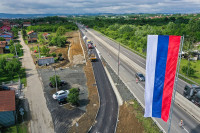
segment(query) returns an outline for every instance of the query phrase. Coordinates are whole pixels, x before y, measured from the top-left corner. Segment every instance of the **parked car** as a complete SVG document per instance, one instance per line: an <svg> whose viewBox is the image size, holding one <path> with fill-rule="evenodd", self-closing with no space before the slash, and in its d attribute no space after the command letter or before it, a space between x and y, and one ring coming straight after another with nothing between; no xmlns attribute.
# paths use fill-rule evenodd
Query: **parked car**
<svg viewBox="0 0 200 133"><path fill-rule="evenodd" d="M54 94L53 94L52 98L53 96L53 99L60 99L67 98L68 94L69 94L69 90L62 90L58 91Z"/></svg>
<svg viewBox="0 0 200 133"><path fill-rule="evenodd" d="M66 104L67 103L67 99L65 98L60 98L62 99L58 99L57 98L58 102L59 105Z"/></svg>
<svg viewBox="0 0 200 133"><path fill-rule="evenodd" d="M67 84L67 82L63 80L61 80L59 86L63 86ZM49 86L52 88L56 86L53 86L53 85L50 81Z"/></svg>
<svg viewBox="0 0 200 133"><path fill-rule="evenodd" d="M143 74L141 73L136 73L135 75L138 80L141 81L145 81L145 78Z"/></svg>

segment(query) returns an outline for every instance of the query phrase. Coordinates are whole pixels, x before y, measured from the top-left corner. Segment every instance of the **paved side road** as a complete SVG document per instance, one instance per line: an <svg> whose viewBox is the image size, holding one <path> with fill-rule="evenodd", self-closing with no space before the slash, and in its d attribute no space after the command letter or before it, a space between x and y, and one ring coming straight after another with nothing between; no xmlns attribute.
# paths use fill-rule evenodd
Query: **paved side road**
<svg viewBox="0 0 200 133"><path fill-rule="evenodd" d="M44 96L41 80L40 82L37 71L32 59L31 54L29 48L24 42L22 38L21 34L19 34L19 39L24 50L24 54L22 62L23 66L26 68L27 80L27 90L25 90L25 96L28 100L31 113L30 127L29 129L31 133L53 133L54 131L53 123L52 122L52 118L48 109L47 110L46 100Z"/></svg>

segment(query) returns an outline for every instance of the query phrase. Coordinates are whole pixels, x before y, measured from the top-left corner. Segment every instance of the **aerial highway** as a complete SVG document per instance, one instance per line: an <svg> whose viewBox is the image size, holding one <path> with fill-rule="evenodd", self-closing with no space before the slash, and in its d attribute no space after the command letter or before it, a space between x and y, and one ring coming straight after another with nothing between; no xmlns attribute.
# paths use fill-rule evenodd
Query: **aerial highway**
<svg viewBox="0 0 200 133"><path fill-rule="evenodd" d="M125 84L133 95L137 98L143 107L144 107L144 88L145 84L141 81L138 85L135 81L135 76L136 70L134 70L130 63L126 63L127 57L128 58L134 62L139 66L144 69L145 69L145 65L146 63L145 59L142 58L128 49L121 47L120 50L120 63L119 74L120 78ZM97 49L99 50L102 56L115 72L117 72L118 64L118 58L114 52L114 51L118 50L118 44L115 42L95 31L91 29L86 30L79 26L80 29L84 35L85 35L96 44ZM195 119L183 110L182 108L175 104L172 119L171 129L171 133L177 132L178 133L190 132L191 133L199 133L200 131L200 122ZM168 128L168 123L163 122L161 119L155 119L156 122L163 132L167 132ZM187 83L181 80L179 80L177 88L179 93L182 94L183 90L184 87ZM184 120L184 124L183 128L179 127L178 122L179 124L180 120ZM109 50L106 45L109 45Z"/></svg>

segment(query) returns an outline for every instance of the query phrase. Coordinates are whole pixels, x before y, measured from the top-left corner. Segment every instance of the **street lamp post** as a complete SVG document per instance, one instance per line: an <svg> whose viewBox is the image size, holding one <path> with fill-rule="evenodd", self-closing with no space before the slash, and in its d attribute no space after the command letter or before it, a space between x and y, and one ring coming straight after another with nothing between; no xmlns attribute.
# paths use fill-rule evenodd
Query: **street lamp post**
<svg viewBox="0 0 200 133"><path fill-rule="evenodd" d="M54 72L55 76L56 88L56 93L58 91L57 84L57 80L56 73L56 69L55 68L57 67L53 66L52 66L54 70L55 74Z"/></svg>

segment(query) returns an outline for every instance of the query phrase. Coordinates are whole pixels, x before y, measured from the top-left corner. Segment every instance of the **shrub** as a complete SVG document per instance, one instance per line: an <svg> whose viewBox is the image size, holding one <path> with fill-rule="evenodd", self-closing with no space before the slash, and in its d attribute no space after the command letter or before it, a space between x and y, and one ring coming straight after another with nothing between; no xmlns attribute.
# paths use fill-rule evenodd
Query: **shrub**
<svg viewBox="0 0 200 133"><path fill-rule="evenodd" d="M55 52L51 54L53 55L51 56L56 57L57 56Z"/></svg>
<svg viewBox="0 0 200 133"><path fill-rule="evenodd" d="M79 90L77 88L73 88L69 90L71 91L70 92L68 96L68 100L71 104L76 105L78 105L79 95Z"/></svg>
<svg viewBox="0 0 200 133"><path fill-rule="evenodd" d="M56 86L56 81L57 79L57 87L61 86L60 85L60 81L61 82L60 78L57 74L56 76L56 80L55 79L55 75L51 77L50 76L50 81L55 88Z"/></svg>

